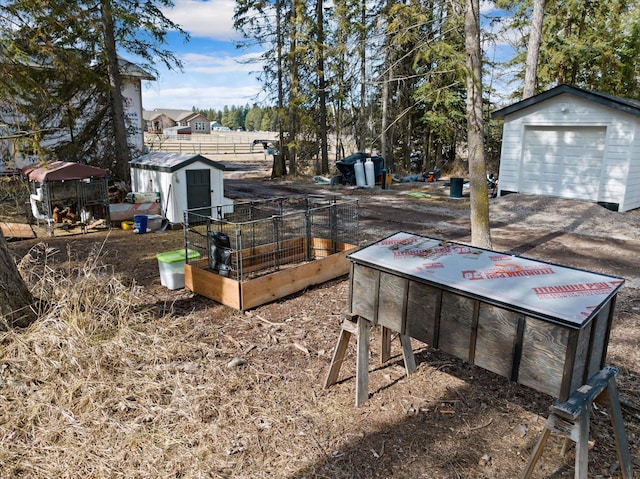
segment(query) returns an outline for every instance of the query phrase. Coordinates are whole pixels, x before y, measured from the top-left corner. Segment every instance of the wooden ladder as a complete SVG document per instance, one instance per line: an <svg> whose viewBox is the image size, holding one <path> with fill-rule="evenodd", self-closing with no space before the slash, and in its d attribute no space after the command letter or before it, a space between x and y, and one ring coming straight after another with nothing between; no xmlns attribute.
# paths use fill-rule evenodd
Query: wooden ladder
<svg viewBox="0 0 640 479"><path fill-rule="evenodd" d="M341 327L341 331L334 352L330 367L323 387L327 388L336 383L338 379L341 366L344 361L349 341L352 335L356 336L357 344L356 373L357 382L356 389L356 406L362 405L368 398L368 366L371 323L367 320L351 313L346 313ZM407 376L415 372L416 366L409 335L399 334L403 352L404 363ZM382 327L381 336L381 364L387 362L390 358L390 348L392 332L389 328Z"/></svg>
<svg viewBox="0 0 640 479"><path fill-rule="evenodd" d="M632 479L632 469L627 437L625 432L618 393L615 381L618 370L611 367L605 367L596 374L585 384L572 393L567 401L554 403L541 435L533 451L521 479L527 479L531 477L534 468L551 433L556 433L565 437L565 442L562 450L563 454L567 452L570 441L574 441L576 446L575 461L575 479L588 479L588 448L590 412L594 401L607 407L612 422L618 458L623 478Z"/></svg>

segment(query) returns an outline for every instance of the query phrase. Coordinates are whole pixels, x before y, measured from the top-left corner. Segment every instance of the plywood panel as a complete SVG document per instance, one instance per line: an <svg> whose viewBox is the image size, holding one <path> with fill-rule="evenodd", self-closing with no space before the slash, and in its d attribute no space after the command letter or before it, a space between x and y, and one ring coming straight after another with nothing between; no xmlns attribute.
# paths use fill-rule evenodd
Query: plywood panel
<svg viewBox="0 0 640 479"><path fill-rule="evenodd" d="M378 309L377 321L379 325L384 326L394 331L404 333L402 329L405 305L406 294L408 286L408 280L398 276L385 273L380 273Z"/></svg>
<svg viewBox="0 0 640 479"><path fill-rule="evenodd" d="M193 292L209 298L236 309L241 309L240 294L240 283L230 278L225 277L213 272L194 267L189 264L185 264L185 287Z"/></svg>
<svg viewBox="0 0 640 479"><path fill-rule="evenodd" d="M3 234L6 239L17 239L34 238L36 237L35 233L30 225L26 224L16 223L0 222L0 229L2 230Z"/></svg>
<svg viewBox="0 0 640 479"><path fill-rule="evenodd" d="M410 281L407 299L406 326L405 326L407 335L432 346L437 347L435 340L437 336L436 325L436 318L438 318L440 313L441 290L437 288L418 282Z"/></svg>
<svg viewBox="0 0 640 479"><path fill-rule="evenodd" d="M606 350L609 337L610 326L609 324L611 311L611 302L608 302L596 316L593 321L591 344L591 349L588 367L588 376L595 374L604 366L606 355Z"/></svg>
<svg viewBox="0 0 640 479"><path fill-rule="evenodd" d="M590 341L592 338L592 331L593 321L592 321L579 331L574 358L573 370L571 372L571 377L570 388L572 391L585 384L589 377L588 370L588 366L590 351Z"/></svg>
<svg viewBox="0 0 640 479"><path fill-rule="evenodd" d="M346 257L346 252L340 252L325 258L296 266L241 283L242 305L243 310L249 309L300 291L310 286L320 284L348 273L350 264Z"/></svg>
<svg viewBox="0 0 640 479"><path fill-rule="evenodd" d="M475 300L470 298L443 291L442 296L439 330L438 347L442 350L466 361L469 361L469 351L472 332L474 305Z"/></svg>
<svg viewBox="0 0 640 479"><path fill-rule="evenodd" d="M353 269L352 288L352 298L351 311L352 313L363 317L373 322L376 320L377 303L378 297L379 275L379 271L360 265L355 265Z"/></svg>
<svg viewBox="0 0 640 479"><path fill-rule="evenodd" d="M518 376L518 382L537 390L559 398L562 382L569 338L569 329L534 318L526 317L522 347L522 354Z"/></svg>
<svg viewBox="0 0 640 479"><path fill-rule="evenodd" d="M500 375L510 378L516 350L518 320L521 316L520 314L497 307L481 303L479 309L474 364Z"/></svg>

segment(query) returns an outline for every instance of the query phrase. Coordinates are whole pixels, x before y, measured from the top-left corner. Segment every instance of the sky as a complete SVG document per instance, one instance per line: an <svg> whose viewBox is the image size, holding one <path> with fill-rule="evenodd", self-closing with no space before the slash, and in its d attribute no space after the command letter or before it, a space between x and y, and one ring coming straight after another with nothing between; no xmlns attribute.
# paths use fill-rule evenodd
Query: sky
<svg viewBox="0 0 640 479"><path fill-rule="evenodd" d="M236 48L236 42L242 39L233 28L234 0L174 0L174 9L164 11L164 15L190 34L190 41L186 44L178 34L169 34L169 43L165 47L183 62L183 71L170 71L158 64L157 81L143 81L142 94L144 110L163 109L179 109L190 110L194 107L205 109L211 108L220 110L227 106L243 106L262 102L264 98L257 75L261 67L255 63L245 63L249 59L258 57L258 51L249 52ZM496 43L494 52L488 52L488 56L501 56L509 53L508 38ZM482 0L481 12L484 16L495 14L495 8L492 1ZM494 78L493 87L500 78Z"/></svg>
<svg viewBox="0 0 640 479"><path fill-rule="evenodd" d="M249 52L236 48L236 42L242 38L233 28L233 15L235 2L231 0L174 0L174 9L164 11L165 16L188 32L191 38L187 44L179 34L171 33L168 37L169 44L164 46L183 62L183 71L169 71L161 65L157 65L158 72L156 81L143 81L142 91L143 107L146 111L158 108L191 110L192 107L222 109L226 106L238 106L251 105L264 99L260 94L261 86L256 78L261 66L254 63L247 64L246 61L259 55L255 52Z"/></svg>

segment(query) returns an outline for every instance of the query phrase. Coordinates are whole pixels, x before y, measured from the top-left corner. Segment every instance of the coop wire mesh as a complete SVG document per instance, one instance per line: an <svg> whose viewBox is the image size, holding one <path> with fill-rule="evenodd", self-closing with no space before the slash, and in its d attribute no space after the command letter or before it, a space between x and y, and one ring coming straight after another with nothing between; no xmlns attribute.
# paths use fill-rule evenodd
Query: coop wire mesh
<svg viewBox="0 0 640 479"><path fill-rule="evenodd" d="M276 271L301 263L328 256L344 249L344 245L359 246L359 210L357 200L334 197L324 197L308 195L293 196L243 202L204 208L189 209L184 212L184 242L185 250L197 251L198 255L189 254L185 255L192 266L212 271L239 281Z"/></svg>

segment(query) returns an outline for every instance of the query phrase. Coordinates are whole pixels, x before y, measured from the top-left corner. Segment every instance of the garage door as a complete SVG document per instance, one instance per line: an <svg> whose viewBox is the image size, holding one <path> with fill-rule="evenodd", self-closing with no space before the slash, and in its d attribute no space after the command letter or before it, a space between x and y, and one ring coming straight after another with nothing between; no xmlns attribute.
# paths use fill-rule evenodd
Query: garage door
<svg viewBox="0 0 640 479"><path fill-rule="evenodd" d="M525 133L519 192L598 201L598 197L604 154L606 127L527 127Z"/></svg>

